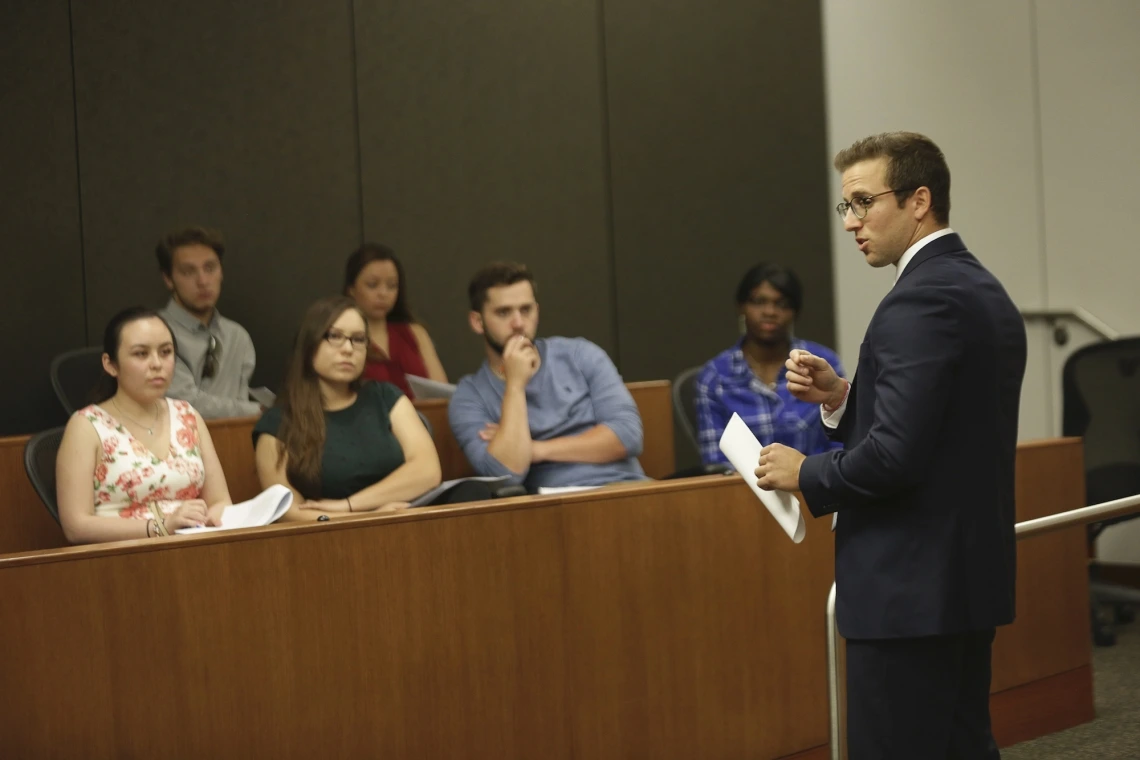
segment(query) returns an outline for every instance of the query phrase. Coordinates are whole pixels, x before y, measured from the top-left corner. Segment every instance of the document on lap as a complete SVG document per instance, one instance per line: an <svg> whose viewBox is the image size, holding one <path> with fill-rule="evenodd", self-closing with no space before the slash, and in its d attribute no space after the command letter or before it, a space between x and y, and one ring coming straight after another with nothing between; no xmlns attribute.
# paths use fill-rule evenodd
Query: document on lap
<svg viewBox="0 0 1140 760"><path fill-rule="evenodd" d="M292 492L286 487L281 485L273 485L252 499L226 507L222 515L222 525L180 529L175 532L181 534L191 534L211 532L222 530L266 526L277 520L287 512L291 505L293 498Z"/></svg>
<svg viewBox="0 0 1140 760"><path fill-rule="evenodd" d="M765 491L758 486L754 470L758 465L762 445L738 414L734 413L719 441L719 448L753 491L781 527L796 544L803 540L806 530L798 499L793 494L782 491Z"/></svg>

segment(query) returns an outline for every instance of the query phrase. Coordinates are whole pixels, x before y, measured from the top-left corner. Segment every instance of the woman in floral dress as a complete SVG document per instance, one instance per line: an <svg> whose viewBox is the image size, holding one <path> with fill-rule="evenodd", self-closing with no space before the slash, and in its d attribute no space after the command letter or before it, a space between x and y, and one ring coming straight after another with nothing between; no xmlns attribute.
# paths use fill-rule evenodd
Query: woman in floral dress
<svg viewBox="0 0 1140 760"><path fill-rule="evenodd" d="M68 541L78 544L161 536L174 533L179 528L219 524L222 510L231 503L223 471L203 419L187 402L164 398L174 371L175 354L174 337L164 321L155 311L134 306L115 315L105 329L103 363L105 373L100 402L75 412L67 425L57 458L57 494L60 521Z"/></svg>

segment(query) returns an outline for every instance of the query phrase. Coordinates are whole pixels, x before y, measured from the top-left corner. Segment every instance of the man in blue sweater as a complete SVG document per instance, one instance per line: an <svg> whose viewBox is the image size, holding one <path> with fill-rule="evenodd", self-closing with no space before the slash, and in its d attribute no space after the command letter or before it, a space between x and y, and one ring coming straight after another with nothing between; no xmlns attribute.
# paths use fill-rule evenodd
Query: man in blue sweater
<svg viewBox="0 0 1140 760"><path fill-rule="evenodd" d="M509 476L510 482L523 484L533 493L541 487L588 486L647 479L636 457L642 452L643 432L638 409L612 361L600 347L582 338L555 337L536 339L539 312L534 277L523 264L493 263L476 273L468 286L471 330L484 338L487 359L476 373L462 378L449 405L449 420L454 435L479 476Z"/></svg>

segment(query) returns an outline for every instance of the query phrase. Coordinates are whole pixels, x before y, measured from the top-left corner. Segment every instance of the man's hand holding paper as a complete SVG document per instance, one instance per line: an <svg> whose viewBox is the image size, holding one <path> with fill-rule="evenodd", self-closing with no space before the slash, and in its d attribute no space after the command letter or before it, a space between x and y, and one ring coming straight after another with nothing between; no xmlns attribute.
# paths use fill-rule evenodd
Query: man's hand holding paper
<svg viewBox="0 0 1140 760"><path fill-rule="evenodd" d="M777 490L792 492L799 490L799 472L806 455L794 449L775 442L761 449L755 473L758 487L766 491Z"/></svg>

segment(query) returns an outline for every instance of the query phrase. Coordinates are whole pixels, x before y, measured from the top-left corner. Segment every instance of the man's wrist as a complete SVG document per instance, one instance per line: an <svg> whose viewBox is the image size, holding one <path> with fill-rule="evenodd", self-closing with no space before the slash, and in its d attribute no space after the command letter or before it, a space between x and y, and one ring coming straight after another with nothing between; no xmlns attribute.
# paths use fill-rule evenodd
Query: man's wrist
<svg viewBox="0 0 1140 760"><path fill-rule="evenodd" d="M843 384L841 392L838 396L838 400L833 396L832 400L822 405L825 412L832 413L838 410L846 400L850 389L850 383L845 378L841 378Z"/></svg>
<svg viewBox="0 0 1140 760"><path fill-rule="evenodd" d="M532 463L540 463L545 461L545 441L536 441L532 439L531 444L531 459Z"/></svg>

